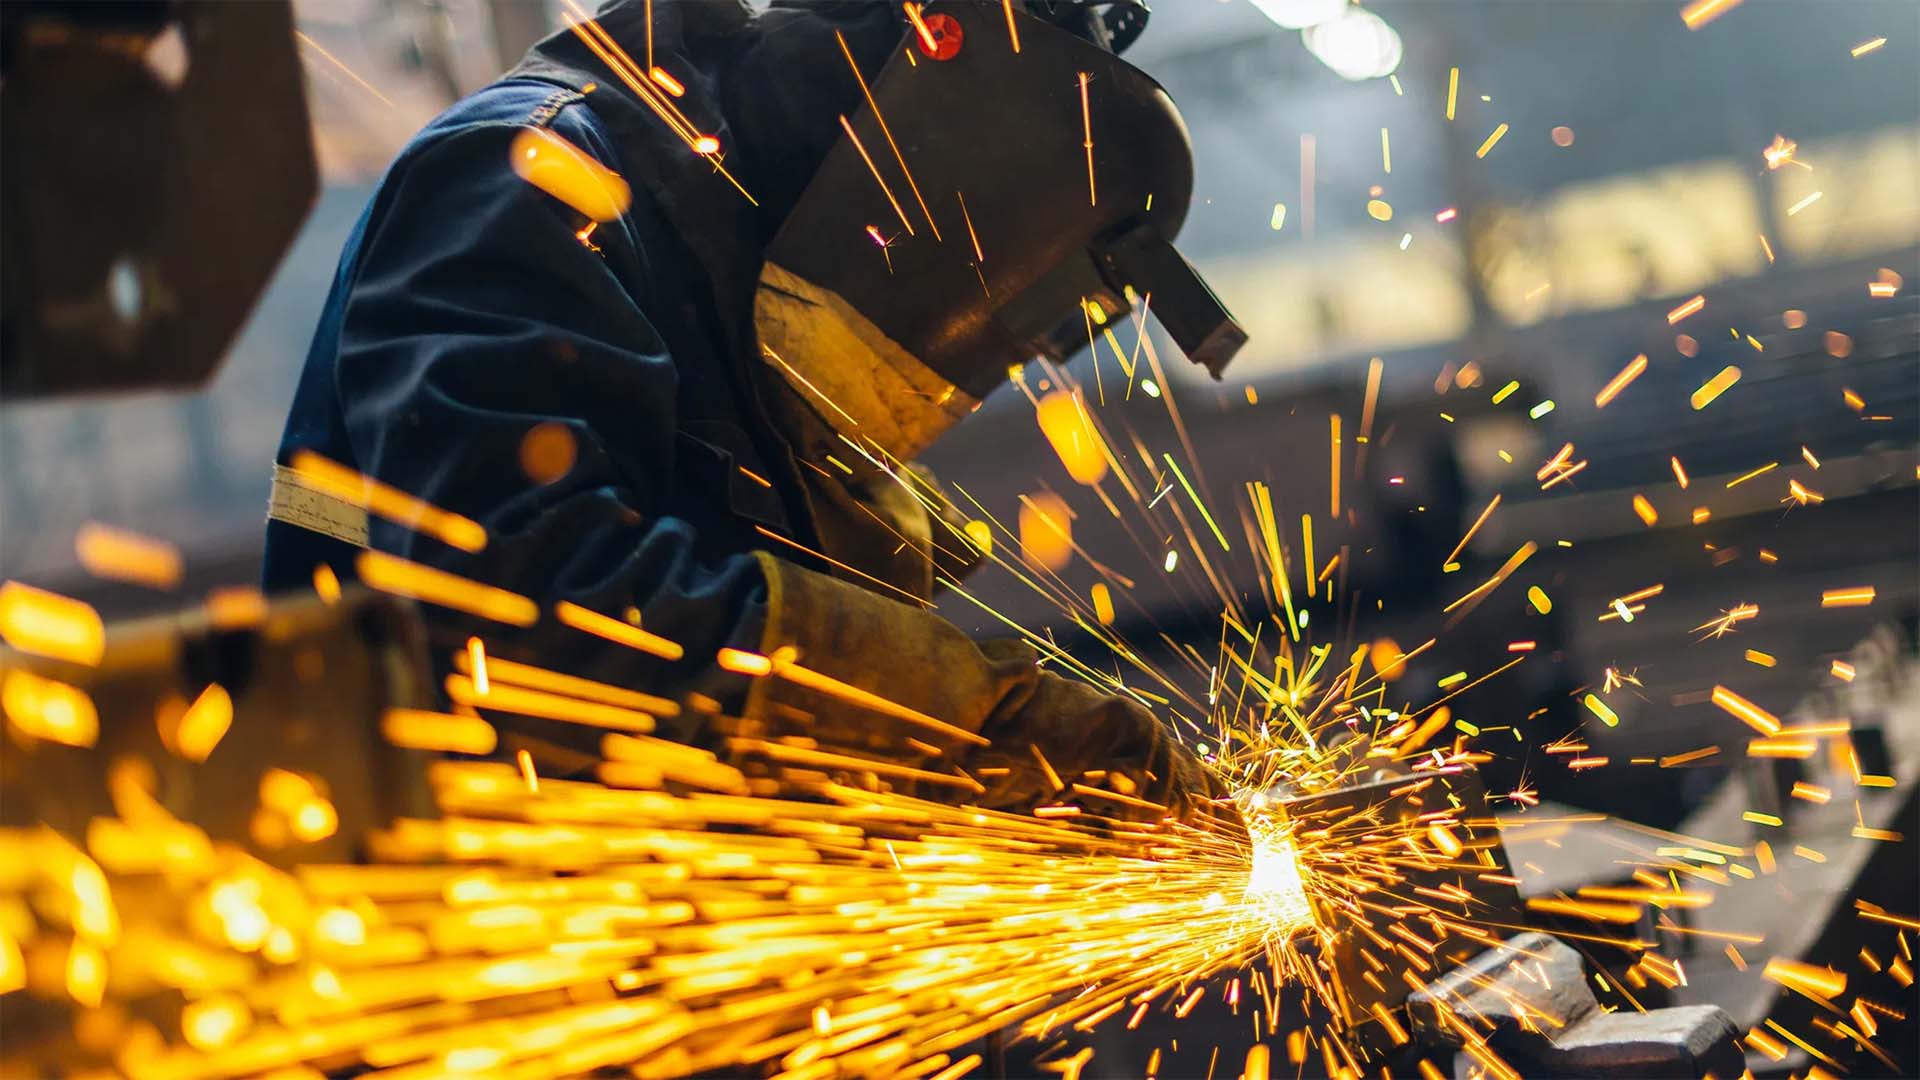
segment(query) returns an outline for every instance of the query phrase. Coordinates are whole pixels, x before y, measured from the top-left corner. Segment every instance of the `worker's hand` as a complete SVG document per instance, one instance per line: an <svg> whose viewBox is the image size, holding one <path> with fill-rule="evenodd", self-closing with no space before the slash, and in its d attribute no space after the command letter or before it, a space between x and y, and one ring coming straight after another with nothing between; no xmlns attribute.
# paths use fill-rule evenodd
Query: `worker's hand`
<svg viewBox="0 0 1920 1080"><path fill-rule="evenodd" d="M1050 802L1072 802L1091 814L1137 822L1156 821L1168 816L1188 820L1213 809L1212 800L1226 796L1224 785L1170 730L1138 702L1047 671L1036 671L1036 677L1007 694L981 731L994 745L969 753L964 764L989 785L986 805L1022 810ZM979 646L985 655L1033 664L1033 650L1022 642L994 641Z"/></svg>
<svg viewBox="0 0 1920 1080"><path fill-rule="evenodd" d="M764 735L807 737L820 746L916 769L874 772L881 780L922 797L1020 812L1054 802L1072 802L1091 815L1137 821L1206 816L1235 820L1222 783L1142 704L1042 669L1034 648L1017 640L974 642L953 624L928 610L890 600L867 589L799 567L762 552L761 563L770 587L763 653L793 653L796 665L884 701L882 705L781 672L756 680L748 699L747 724Z"/></svg>

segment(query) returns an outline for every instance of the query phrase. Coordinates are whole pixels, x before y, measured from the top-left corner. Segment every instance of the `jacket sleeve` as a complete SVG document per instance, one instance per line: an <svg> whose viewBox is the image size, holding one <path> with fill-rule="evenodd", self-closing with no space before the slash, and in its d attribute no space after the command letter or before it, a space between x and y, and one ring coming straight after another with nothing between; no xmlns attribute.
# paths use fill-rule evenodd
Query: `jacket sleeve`
<svg viewBox="0 0 1920 1080"><path fill-rule="evenodd" d="M662 512L694 483L676 438L679 371L645 305L622 281L646 281L647 229L665 229L659 216L632 213L578 237L584 217L516 176L507 158L517 125L481 123L443 134L410 155L386 184L368 225L342 324L334 384L358 468L385 483L479 522L489 534L484 550L471 554L375 517L370 546L533 598L541 612L536 625L522 630L428 608L437 650L479 633L492 651L673 699L697 691L725 703L738 701L744 684L712 665L720 646L756 647L764 619L766 583L752 554L714 544L686 520ZM684 647L684 658L671 662L571 629L553 617L561 600L619 619L637 609L641 627ZM585 121L566 122L570 109L555 122L559 132L607 161L614 156ZM540 448L573 456L562 477L543 477ZM694 736L686 718L661 720L661 733L685 739Z"/></svg>

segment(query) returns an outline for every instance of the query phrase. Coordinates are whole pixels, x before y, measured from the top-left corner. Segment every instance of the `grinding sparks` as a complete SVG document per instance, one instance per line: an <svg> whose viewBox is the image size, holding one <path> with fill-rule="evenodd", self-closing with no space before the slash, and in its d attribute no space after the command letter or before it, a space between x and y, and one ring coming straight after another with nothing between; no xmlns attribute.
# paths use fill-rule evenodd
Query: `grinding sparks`
<svg viewBox="0 0 1920 1080"><path fill-rule="evenodd" d="M902 7L913 28L918 35L921 46L928 54L938 51L939 43L925 22L920 10L921 4L909 1L903 3Z"/></svg>
<svg viewBox="0 0 1920 1080"><path fill-rule="evenodd" d="M381 721L381 734L391 743L397 746L434 752L482 755L491 753L497 745L497 734L491 725L476 717L460 716L413 709L396 708L385 711Z"/></svg>
<svg viewBox="0 0 1920 1080"><path fill-rule="evenodd" d="M1538 550L1538 545L1533 541L1527 541L1485 582L1443 609L1443 613L1451 614L1457 609L1464 607L1469 611L1508 578Z"/></svg>
<svg viewBox="0 0 1920 1080"><path fill-rule="evenodd" d="M105 647L104 623L92 606L81 601L13 581L0 584L0 639L19 651L90 666L99 663Z"/></svg>
<svg viewBox="0 0 1920 1080"><path fill-rule="evenodd" d="M1642 494L1635 494L1632 498L1632 509L1648 528L1658 523L1658 515L1651 503Z"/></svg>
<svg viewBox="0 0 1920 1080"><path fill-rule="evenodd" d="M1584 696L1583 702L1587 709L1600 719L1609 727L1616 727L1619 723L1619 718L1615 712L1595 694L1590 693Z"/></svg>
<svg viewBox="0 0 1920 1080"><path fill-rule="evenodd" d="M685 88L681 82L664 69L656 66L649 69L648 75L651 80L663 89L671 96L677 98L684 96Z"/></svg>
<svg viewBox="0 0 1920 1080"><path fill-rule="evenodd" d="M301 44L305 45L316 53L387 107L394 108L394 102L336 57L303 32L296 30L293 35Z"/></svg>
<svg viewBox="0 0 1920 1080"><path fill-rule="evenodd" d="M531 1075L576 1073L648 1060L675 1074L833 1062L849 1076L894 1072L959 1076L979 1058L950 1062L944 1050L1007 1023L1028 1036L1096 1020L1196 976L1285 952L1294 933L1310 933L1312 875L1283 832L1262 840L1252 856L1189 828L1108 841L1076 825L961 809L828 783L814 802L739 795L741 775L691 747L610 735L600 768L621 782L525 781L514 764L445 761L429 769L430 792L443 818L405 820L371 838L376 864L308 864L295 876L258 863L214 859L205 834L154 805L146 822L109 821L130 836L175 838L133 863L118 855L99 866L50 832L0 831L0 850L34 890L58 896L85 950L84 968L70 963L60 990L90 1008L118 989L104 977L109 964L176 954L220 959L224 979L253 978L245 1007L234 994L200 995L172 1044L159 1039L124 1060L133 1071L202 1075L349 1061L367 1066L511 1064ZM140 940L120 943L113 894L148 865L166 870L161 889L143 891L142 906L205 904L210 942L193 942L132 910ZM399 744L467 751L487 743L487 725L472 718L392 710L381 725ZM305 778L277 769L262 780L262 803L323 832L332 811ZM664 755L691 796L674 794L636 764ZM160 966L162 986L198 987L200 965ZM1147 836L1164 856L1186 850L1179 873L1130 849ZM782 976L802 967L819 972L800 995L781 987ZM252 1014L300 1015L297 1038ZM268 970L299 961L303 977L269 981ZM564 846L566 871L555 872L540 853ZM999 929L960 951L950 943L992 925ZM809 842L827 833L858 837L853 846ZM578 995L608 984L647 995ZM971 1003L968 988L998 985L990 999ZM392 936L429 919L433 934Z"/></svg>
<svg viewBox="0 0 1920 1080"><path fill-rule="evenodd" d="M163 708L158 719L163 744L174 753L190 762L203 762L229 730L234 716L233 702L228 691L216 682L204 688L191 705L180 711Z"/></svg>
<svg viewBox="0 0 1920 1080"><path fill-rule="evenodd" d="M623 178L548 127L522 127L510 146L509 160L514 171L522 180L560 201L594 222L612 221L620 217L631 203L631 190Z"/></svg>
<svg viewBox="0 0 1920 1080"><path fill-rule="evenodd" d="M1542 491L1578 473L1589 463L1585 460L1570 464L1575 445L1569 442L1565 444L1536 471L1535 479L1542 482Z"/></svg>
<svg viewBox="0 0 1920 1080"><path fill-rule="evenodd" d="M1824 496L1812 489L1806 487L1796 479L1788 479L1788 498L1782 502L1792 502L1802 506L1824 502Z"/></svg>
<svg viewBox="0 0 1920 1080"><path fill-rule="evenodd" d="M1030 497L1022 496L1018 522L1018 536L1021 549L1034 565L1048 570L1057 571L1066 567L1074 555L1071 530L1072 512L1064 500L1049 492L1042 492Z"/></svg>
<svg viewBox="0 0 1920 1080"><path fill-rule="evenodd" d="M1691 407L1696 411L1704 409L1736 383L1741 378L1741 370L1736 366L1728 365L1693 392L1690 398Z"/></svg>
<svg viewBox="0 0 1920 1080"><path fill-rule="evenodd" d="M356 561L356 571L361 580L371 588L451 608L515 626L532 626L538 619L538 610L532 601L526 597L380 552L368 550L360 553Z"/></svg>
<svg viewBox="0 0 1920 1080"><path fill-rule="evenodd" d="M645 66L639 63L594 19L574 0L564 0L562 15L570 30L633 94L644 105L696 154L713 159L713 168L752 204L757 205L752 196L720 162L718 139L699 131L649 74L653 68L652 47L651 5L649 0L647 25L648 55Z"/></svg>
<svg viewBox="0 0 1920 1080"><path fill-rule="evenodd" d="M467 647L468 668L476 693L484 698L489 692L490 684L488 675L484 645L478 636L468 638Z"/></svg>
<svg viewBox="0 0 1920 1080"><path fill-rule="evenodd" d="M1871 585L1851 588L1833 589L1824 591L1821 597L1822 608L1841 607L1853 607L1870 605L1875 600L1876 590Z"/></svg>
<svg viewBox="0 0 1920 1080"><path fill-rule="evenodd" d="M1758 617L1759 607L1753 604L1742 604L1722 612L1720 616L1693 628L1692 632L1704 633L1707 638L1718 638L1734 632L1738 623Z"/></svg>
<svg viewBox="0 0 1920 1080"><path fill-rule="evenodd" d="M1795 156L1798 147L1796 142L1776 133L1771 144L1761 150L1767 166L1770 171L1778 169L1790 163L1795 163Z"/></svg>
<svg viewBox="0 0 1920 1080"><path fill-rule="evenodd" d="M1724 487L1729 490L1745 482L1766 474L1779 466L1777 462L1770 462L1732 479L1726 482Z"/></svg>
<svg viewBox="0 0 1920 1080"><path fill-rule="evenodd" d="M14 669L0 674L0 709L12 734L29 745L36 739L74 747L92 747L99 736L99 716L92 700L82 689L57 680L38 676L24 670Z"/></svg>
<svg viewBox="0 0 1920 1080"><path fill-rule="evenodd" d="M1096 583L1091 590L1091 599L1094 606L1097 621L1104 626L1111 626L1116 618L1110 591L1105 583Z"/></svg>
<svg viewBox="0 0 1920 1080"><path fill-rule="evenodd" d="M1094 166L1094 143L1091 132L1089 89L1090 73L1083 71L1078 73L1078 79L1083 116L1084 148L1086 159L1090 206L1097 205Z"/></svg>
<svg viewBox="0 0 1920 1080"><path fill-rule="evenodd" d="M413 530L424 533L462 551L476 553L486 548L485 528L470 519L441 509L310 451L301 450L292 455L291 468L301 482L324 494Z"/></svg>
<svg viewBox="0 0 1920 1080"><path fill-rule="evenodd" d="M1255 918L1267 924L1272 933L1287 934L1312 924L1312 915L1294 843L1277 825L1270 824L1253 837L1251 867L1242 902L1251 905L1256 913Z"/></svg>
<svg viewBox="0 0 1920 1080"><path fill-rule="evenodd" d="M1226 1002L1256 1001L1273 1026L1280 982L1298 986L1316 1001L1427 971L1443 941L1488 943L1508 930L1466 914L1469 879L1517 885L1486 840L1486 817L1454 810L1446 760L1468 751L1420 748L1450 722L1468 738L1482 731L1439 706L1406 714L1376 708L1370 744L1412 763L1390 793L1328 808L1260 804L1275 783L1338 794L1367 763L1324 748L1356 713L1349 680L1314 701L1325 648L1290 654L1269 679L1229 649L1211 679L1221 704L1234 700L1228 668L1291 735L1285 743L1242 729L1196 745L1235 780L1248 837L1172 822L1123 777L1061 775L1033 749L1059 799L1027 816L936 803L834 779L853 772L976 793L984 786L944 768L941 747L922 741L926 768L899 766L816 745L729 734L725 751L755 763L753 777L709 751L651 738L639 693L492 658L474 640L457 653L449 691L459 705L598 728L598 748L564 778L539 776L524 749L505 762L437 760L424 773L438 817L404 819L371 835L364 864L310 863L297 874L179 854L167 869L179 899L214 894L221 957L243 965L246 1009L216 995L134 1064L189 1074L322 1063L332 1067L507 1068L538 1075L657 1063L663 1073L738 1071L956 1077L981 1064L952 1050L998 1027L1035 1040L1088 1031L1111 1018L1135 1027L1153 1008L1182 1017L1198 1006L1207 977L1235 973ZM441 753L488 754L499 735L480 717L391 709L379 724L390 744ZM309 837L332 831L338 819L313 782L276 770L262 797ZM859 691L793 664L790 652L724 651L722 669L854 695ZM1332 1066L1357 1073L1367 1054L1338 1027L1309 1019L1285 1038L1290 1065L1317 1044ZM1365 935L1358 972L1324 966L1334 940L1317 925L1323 910ZM1586 897L1534 905L1627 924L1640 917L1640 902ZM117 993L103 973L121 955L102 946L74 981L85 1003ZM640 634L637 626L564 606L560 620L614 641ZM0 831L0 856L41 873L43 842ZM868 693L862 706L935 737L902 708ZM1286 573L1276 530L1253 487L1273 571ZM1395 1045L1409 1038L1391 1010L1367 1007ZM276 1018L305 1009L328 1016L286 1035ZM1460 693L1505 668L1476 677L1461 669L1439 683ZM383 952L414 926L424 927L404 960ZM1102 810L1141 810L1149 825L1113 824ZM1385 667L1402 669L1433 642L1404 653L1393 645ZM1534 545L1519 550L1480 594L1517 570ZM1531 808L1540 797L1524 783L1503 798ZM1433 882L1436 859L1473 871ZM1607 724L1620 718L1592 695L1586 709ZM1092 1059L1086 1048L1060 1059L1075 1074ZM1678 966L1655 959L1645 970L1677 981ZM1266 1075L1269 1060L1257 1047L1246 1073ZM269 979L290 962L312 977ZM1702 863L1726 858L1685 840ZM1598 768L1605 757L1578 757L1569 769ZM1382 797L1422 810L1399 817ZM96 892L122 880L110 865ZM1535 643L1513 642L1516 664Z"/></svg>
<svg viewBox="0 0 1920 1080"><path fill-rule="evenodd" d="M1604 408L1647 369L1648 359L1645 354L1638 354L1596 394L1594 401L1596 408Z"/></svg>
<svg viewBox="0 0 1920 1080"><path fill-rule="evenodd" d="M1193 504L1200 512L1224 552L1231 550L1230 545L1214 520L1213 516L1170 454L1163 454L1163 459ZM1337 422L1335 429L1337 446Z"/></svg>
<svg viewBox="0 0 1920 1080"><path fill-rule="evenodd" d="M1341 503L1340 491L1342 424L1340 415L1336 413L1329 416L1330 434L1330 516L1335 519L1339 518Z"/></svg>
<svg viewBox="0 0 1920 1080"><path fill-rule="evenodd" d="M1693 0L1681 9L1681 17L1688 30L1696 30L1718 18L1740 4L1743 0Z"/></svg>
<svg viewBox="0 0 1920 1080"><path fill-rule="evenodd" d="M1778 718L1723 685L1715 685L1711 693L1712 703L1745 723L1763 735L1770 737L1779 734L1781 727Z"/></svg>
<svg viewBox="0 0 1920 1080"><path fill-rule="evenodd" d="M1763 973L1764 977L1790 989L1823 1001L1830 1000L1843 992L1847 985L1847 976L1828 968L1824 968L1781 957L1769 959Z"/></svg>
<svg viewBox="0 0 1920 1080"><path fill-rule="evenodd" d="M1498 507L1501 501L1501 495L1496 493L1488 504L1469 527L1454 548L1442 562L1443 565L1453 563L1466 548L1474 536ZM1538 591L1536 586L1532 592Z"/></svg>
<svg viewBox="0 0 1920 1080"><path fill-rule="evenodd" d="M1509 125L1503 122L1497 126L1475 152L1476 158L1485 158L1509 130Z"/></svg>
<svg viewBox="0 0 1920 1080"><path fill-rule="evenodd" d="M327 563L319 563L315 568L312 575L315 592L322 602L330 606L337 603L341 597L342 591L336 572Z"/></svg>
<svg viewBox="0 0 1920 1080"><path fill-rule="evenodd" d="M1706 303L1704 295L1697 295L1667 313L1666 319L1669 325L1674 325L1705 308Z"/></svg>
<svg viewBox="0 0 1920 1080"><path fill-rule="evenodd" d="M909 235L914 235L913 227L891 189L880 174L870 155L850 124L845 115L840 115L839 122L850 142L858 152ZM869 232L874 230L869 225Z"/></svg>
<svg viewBox="0 0 1920 1080"><path fill-rule="evenodd" d="M855 79L862 91L871 113L885 138L936 241L943 239L938 228L884 116L873 97L864 76L860 70L842 33L836 29L836 39ZM929 52L938 51L931 34L919 15L919 5L911 3L904 5Z"/></svg>
<svg viewBox="0 0 1920 1080"><path fill-rule="evenodd" d="M680 659L685 654L682 646L631 624L619 621L567 601L560 601L555 608L555 615L564 625L669 661Z"/></svg>
<svg viewBox="0 0 1920 1080"><path fill-rule="evenodd" d="M171 544L95 523L89 523L81 528L75 539L75 554L82 566L97 577L128 582L158 589L170 589L178 585L184 570L179 550Z"/></svg>
<svg viewBox="0 0 1920 1080"><path fill-rule="evenodd" d="M1077 394L1063 390L1054 390L1039 399L1036 415L1040 427L1070 476L1080 484L1096 484L1108 474L1107 454Z"/></svg>

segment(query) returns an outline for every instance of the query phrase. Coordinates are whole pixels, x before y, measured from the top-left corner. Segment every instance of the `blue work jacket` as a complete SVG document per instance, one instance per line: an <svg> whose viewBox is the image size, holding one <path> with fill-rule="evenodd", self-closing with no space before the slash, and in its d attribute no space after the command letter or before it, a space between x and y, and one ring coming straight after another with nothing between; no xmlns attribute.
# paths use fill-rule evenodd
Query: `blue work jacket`
<svg viewBox="0 0 1920 1080"><path fill-rule="evenodd" d="M751 549L772 547L806 565L806 556L769 536L812 546L807 506L791 455L763 411L751 321L752 290L770 228L767 216L688 147L570 33L540 44L518 69L439 116L400 153L348 240L289 414L278 462L305 448L486 527L486 548L471 554L378 515L370 520L369 547L531 597L542 616L525 629L428 607L436 658L443 660L469 634L481 634L496 655L517 656L592 678L678 697L697 691L728 705L741 696L740 680L712 666L719 647L758 647L767 589ZM678 108L726 146L733 142L719 87L747 17L722 5L662 5L653 28L655 56L688 85ZM545 127L628 179L633 203L618 219L598 223L517 176L508 162L513 139L527 127ZM317 565L352 582L357 547L276 519L268 523L264 579L270 591L312 589ZM668 662L566 627L551 614L562 600L639 624L685 648L682 660ZM543 482L522 461L528 433L539 427L548 447L572 443L574 460L563 476ZM601 26L634 48L641 40L639 3L603 12ZM662 733L693 739L669 721Z"/></svg>

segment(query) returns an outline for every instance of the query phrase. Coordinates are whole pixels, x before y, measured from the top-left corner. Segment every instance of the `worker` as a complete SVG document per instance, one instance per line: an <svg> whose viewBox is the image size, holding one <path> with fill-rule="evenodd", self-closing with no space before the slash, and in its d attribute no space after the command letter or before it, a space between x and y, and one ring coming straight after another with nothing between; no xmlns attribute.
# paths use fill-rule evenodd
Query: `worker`
<svg viewBox="0 0 1920 1080"><path fill-rule="evenodd" d="M1130 288L1197 297L1184 312L1152 306L1217 367L1241 336L1162 235L1177 228L1191 193L1191 150L1165 93L1113 54L1145 21L1138 3L929 4L782 2L758 13L739 0L629 0L537 45L517 68L434 119L398 156L348 240L285 426L268 526L265 579L271 590L312 589L317 567L349 582L366 547L532 598L544 614L527 628L429 609L438 656L479 635L490 654L711 706L660 719L663 735L718 749L730 733L796 734L919 770L880 778L927 797L1019 810L1061 797L1071 783L1102 792L1085 809L1120 819L1192 814L1221 792L1207 770L1140 701L1053 670L1022 640L975 641L931 610L938 581L957 579L984 551L913 457L1031 356L1062 354L1057 327L1082 328L1084 296L1124 311ZM307 450L485 527L486 545L474 552L334 499L293 464ZM583 633L552 615L562 603L627 622L682 649L675 660ZM1060 140L1043 147L1004 125L1021 124L1015 85L1062 92ZM780 658L833 681L768 677L715 659L724 648ZM585 199L509 160L514 155L600 179ZM1082 125L1104 141L1105 204L1088 197ZM936 207L894 215L891 202L914 198L889 146ZM1089 70L1097 96L1085 111L1075 72ZM1134 279L1116 286L1100 266L1138 266Z"/></svg>

